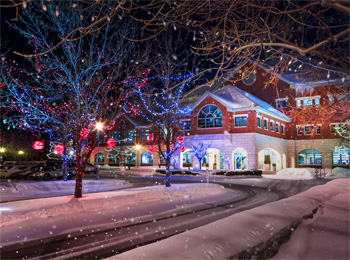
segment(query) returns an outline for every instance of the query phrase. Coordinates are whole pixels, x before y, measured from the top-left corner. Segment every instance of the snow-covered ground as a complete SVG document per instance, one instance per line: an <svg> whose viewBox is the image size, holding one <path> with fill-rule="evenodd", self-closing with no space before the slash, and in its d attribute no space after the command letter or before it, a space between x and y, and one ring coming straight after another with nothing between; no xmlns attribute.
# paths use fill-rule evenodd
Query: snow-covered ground
<svg viewBox="0 0 350 260"><path fill-rule="evenodd" d="M228 191L222 186L215 184L176 184L169 188L162 186L156 186L140 188L133 188L124 190L84 194L83 198L74 198L72 195L47 198L34 199L1 203L0 208L1 244L6 244L44 237L65 233L74 229L85 228L89 226L99 225L111 222L111 216L118 222L117 214L124 212L130 218L141 217L137 214L153 215L146 209L151 206L157 206L160 212L172 210L176 209L177 205L182 208L187 207L192 208L191 202L197 204L211 202L218 200L225 199L229 196L235 196L234 192ZM110 215L106 214L102 217L101 212L111 212ZM81 216L85 216L86 222L84 222ZM78 216L77 220L74 216Z"/></svg>
<svg viewBox="0 0 350 260"><path fill-rule="evenodd" d="M275 258L280 259L302 259L306 257L310 259L349 259L349 206L350 184L349 179L338 179L321 186L317 186L291 197L256 208L242 212L226 218L155 243L137 248L108 259L218 259L241 258L271 258L271 252L277 251L282 240L287 240L290 235L291 239Z"/></svg>
<svg viewBox="0 0 350 260"><path fill-rule="evenodd" d="M0 202L4 202L16 200L21 200L34 198L38 198L50 196L51 197L55 196L70 195L74 193L75 185L75 180L71 180L67 181L58 181L36 182L6 182L0 183ZM83 180L83 194L90 193L105 191L115 190L123 188L131 187L132 185L125 181L112 179L105 180L101 180L97 181L91 180Z"/></svg>

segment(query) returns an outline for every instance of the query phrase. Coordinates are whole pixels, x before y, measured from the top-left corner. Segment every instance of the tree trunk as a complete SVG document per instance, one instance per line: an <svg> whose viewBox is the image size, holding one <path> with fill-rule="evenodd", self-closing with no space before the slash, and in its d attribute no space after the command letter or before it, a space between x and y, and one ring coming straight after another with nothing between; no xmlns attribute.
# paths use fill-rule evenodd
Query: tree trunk
<svg viewBox="0 0 350 260"><path fill-rule="evenodd" d="M74 196L77 198L81 198L82 196L82 183L83 175L84 173L78 168L80 168L78 165L76 172L76 180L75 191Z"/></svg>
<svg viewBox="0 0 350 260"><path fill-rule="evenodd" d="M170 164L170 158L166 158L166 178L165 183L166 187L171 187L171 183L170 181L171 177Z"/></svg>
<svg viewBox="0 0 350 260"><path fill-rule="evenodd" d="M199 160L199 168L201 171L201 159L203 158L197 160Z"/></svg>

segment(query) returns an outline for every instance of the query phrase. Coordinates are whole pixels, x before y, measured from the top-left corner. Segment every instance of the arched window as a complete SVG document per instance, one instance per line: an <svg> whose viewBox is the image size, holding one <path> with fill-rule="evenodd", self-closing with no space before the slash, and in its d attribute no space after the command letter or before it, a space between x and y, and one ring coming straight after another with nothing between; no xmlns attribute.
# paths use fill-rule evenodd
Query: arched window
<svg viewBox="0 0 350 260"><path fill-rule="evenodd" d="M131 153L126 154L125 159L125 163L132 163L132 164L136 163L136 154L131 152Z"/></svg>
<svg viewBox="0 0 350 260"><path fill-rule="evenodd" d="M338 149L332 153L332 164L335 165L349 165L350 149Z"/></svg>
<svg viewBox="0 0 350 260"><path fill-rule="evenodd" d="M106 156L102 153L97 154L99 155L96 154L95 161L96 163L98 161L100 163L104 163L105 157Z"/></svg>
<svg viewBox="0 0 350 260"><path fill-rule="evenodd" d="M119 163L120 157L119 159L119 155L111 153L107 155L108 159L109 159L109 163Z"/></svg>
<svg viewBox="0 0 350 260"><path fill-rule="evenodd" d="M198 128L211 128L222 127L222 113L220 109L215 105L210 104L203 107L200 111L198 115Z"/></svg>
<svg viewBox="0 0 350 260"><path fill-rule="evenodd" d="M153 154L148 152L144 152L143 154L142 152L141 159L141 163L144 164L153 164Z"/></svg>
<svg viewBox="0 0 350 260"><path fill-rule="evenodd" d="M298 153L299 161L299 165L313 165L317 164L321 165L322 163L322 154L318 150L312 149L306 149Z"/></svg>

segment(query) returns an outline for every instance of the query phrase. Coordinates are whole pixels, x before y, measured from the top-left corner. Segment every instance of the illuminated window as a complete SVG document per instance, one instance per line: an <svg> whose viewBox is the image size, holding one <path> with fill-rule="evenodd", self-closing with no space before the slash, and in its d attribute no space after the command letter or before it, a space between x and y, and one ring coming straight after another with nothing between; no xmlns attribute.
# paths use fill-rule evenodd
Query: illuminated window
<svg viewBox="0 0 350 260"><path fill-rule="evenodd" d="M144 164L153 164L153 154L148 152L144 152L143 154L142 152L141 159L141 163Z"/></svg>
<svg viewBox="0 0 350 260"><path fill-rule="evenodd" d="M319 135L321 134L321 125L317 125L316 128L316 134Z"/></svg>
<svg viewBox="0 0 350 260"><path fill-rule="evenodd" d="M298 154L299 160L299 165L312 165L316 164L321 165L322 163L322 154L318 150L312 149L305 149Z"/></svg>
<svg viewBox="0 0 350 260"><path fill-rule="evenodd" d="M281 133L284 134L285 134L285 125L283 124L281 124Z"/></svg>
<svg viewBox="0 0 350 260"><path fill-rule="evenodd" d="M205 105L200 111L198 115L198 128L211 128L222 127L222 113L220 109L215 105Z"/></svg>
<svg viewBox="0 0 350 260"><path fill-rule="evenodd" d="M280 123L278 122L276 122L276 133L279 133L280 131Z"/></svg>
<svg viewBox="0 0 350 260"><path fill-rule="evenodd" d="M349 162L350 153L350 149L341 149L334 151L332 154L332 164L335 165L350 165Z"/></svg>

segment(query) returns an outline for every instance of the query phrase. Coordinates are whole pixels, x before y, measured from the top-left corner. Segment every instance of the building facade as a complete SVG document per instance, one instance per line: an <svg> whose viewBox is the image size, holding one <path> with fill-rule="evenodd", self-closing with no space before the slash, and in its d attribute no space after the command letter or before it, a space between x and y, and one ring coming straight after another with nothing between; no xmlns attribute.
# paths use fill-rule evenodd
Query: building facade
<svg viewBox="0 0 350 260"><path fill-rule="evenodd" d="M313 93L299 92L281 78L271 87L265 88L266 83L271 76L265 68L258 68L254 71L245 71L243 66L241 71L232 76L228 81L222 83L215 90L207 92L197 98L195 102L191 104L192 110L191 114L183 116L182 120L185 152L177 150L175 154L176 168L185 168L200 169L199 161L191 156L190 150L192 145L197 145L202 142L210 147L207 155L201 160L201 169L250 170L256 169L267 170L280 170L286 168L304 167L321 168L349 167L349 147L338 146L343 140L335 131L333 127L343 123L336 118L332 118L320 124L314 124L311 113L309 118L292 119L288 114L291 109L307 107L316 109L326 102L331 103L334 96L327 95L323 88L328 86L317 87ZM149 152L149 146L148 137L151 132L151 126L126 116L122 116L113 130L102 134L100 140L100 164L141 166L166 165L157 154ZM106 149L105 142L107 138L113 138L117 144L113 149ZM92 158L96 164L97 157Z"/></svg>

